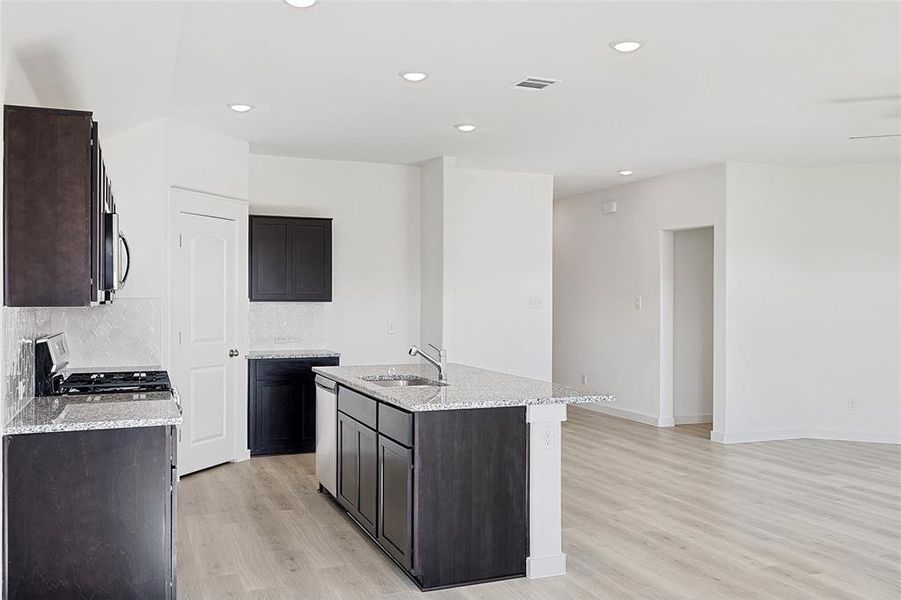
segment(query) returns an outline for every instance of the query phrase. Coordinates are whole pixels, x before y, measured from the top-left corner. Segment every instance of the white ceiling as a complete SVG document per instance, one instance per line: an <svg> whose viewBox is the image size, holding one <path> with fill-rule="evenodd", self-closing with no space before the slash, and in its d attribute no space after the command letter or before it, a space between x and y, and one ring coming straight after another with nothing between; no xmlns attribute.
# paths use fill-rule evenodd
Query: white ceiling
<svg viewBox="0 0 901 600"><path fill-rule="evenodd" d="M6 102L93 109L107 136L164 115L251 141L254 152L321 158L412 164L440 155L456 156L460 167L555 173L557 197L622 183L617 169L635 169L633 180L726 160L808 165L899 160L899 138L848 141L848 136L901 133L901 4L862 2L395 2L322 0L312 9L292 9L280 0L232 2L52 2L3 0L2 43L7 79ZM544 91L512 89L512 83L525 76L551 77L563 82ZM622 37L643 40L646 46L632 55L616 54L607 44ZM431 75L424 83L410 84L397 76L401 70L423 70ZM224 107L229 101L255 104L255 111L239 116ZM477 133L461 134L452 127L463 120L478 124Z"/></svg>

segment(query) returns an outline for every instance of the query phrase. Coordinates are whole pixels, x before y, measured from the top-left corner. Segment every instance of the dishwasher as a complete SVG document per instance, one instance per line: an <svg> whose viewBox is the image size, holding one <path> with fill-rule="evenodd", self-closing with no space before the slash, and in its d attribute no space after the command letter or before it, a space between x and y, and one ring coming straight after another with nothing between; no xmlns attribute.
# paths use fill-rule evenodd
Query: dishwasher
<svg viewBox="0 0 901 600"><path fill-rule="evenodd" d="M337 487L337 382L317 374L315 379L316 389L316 433L315 462L316 472L321 488L335 496Z"/></svg>

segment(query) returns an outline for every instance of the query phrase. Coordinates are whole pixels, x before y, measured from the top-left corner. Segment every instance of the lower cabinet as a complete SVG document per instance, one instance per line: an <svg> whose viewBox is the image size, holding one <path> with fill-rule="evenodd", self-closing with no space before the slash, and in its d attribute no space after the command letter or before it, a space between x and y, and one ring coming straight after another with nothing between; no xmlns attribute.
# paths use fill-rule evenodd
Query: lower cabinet
<svg viewBox="0 0 901 600"><path fill-rule="evenodd" d="M5 497L4 565L2 598L133 598L166 599L177 597L175 532L178 479L176 465L177 434L175 426L10 435L5 437L3 493Z"/></svg>
<svg viewBox="0 0 901 600"><path fill-rule="evenodd" d="M378 439L375 431L343 413L339 412L337 421L338 431L338 482L337 499L352 516L372 535L376 536L376 530L378 503Z"/></svg>
<svg viewBox="0 0 901 600"><path fill-rule="evenodd" d="M402 566L409 570L412 566L412 501L413 451L379 434L378 441L379 490L378 534L377 539L382 547Z"/></svg>
<svg viewBox="0 0 901 600"><path fill-rule="evenodd" d="M319 359L273 359L251 360L249 366L249 400L248 431L249 448L252 455L315 452L316 397L313 366L332 366L337 364L337 359L323 358Z"/></svg>
<svg viewBox="0 0 901 600"><path fill-rule="evenodd" d="M525 575L528 525L528 433L524 407L408 412L339 384L337 403L337 501L392 559L393 558L424 591Z"/></svg>

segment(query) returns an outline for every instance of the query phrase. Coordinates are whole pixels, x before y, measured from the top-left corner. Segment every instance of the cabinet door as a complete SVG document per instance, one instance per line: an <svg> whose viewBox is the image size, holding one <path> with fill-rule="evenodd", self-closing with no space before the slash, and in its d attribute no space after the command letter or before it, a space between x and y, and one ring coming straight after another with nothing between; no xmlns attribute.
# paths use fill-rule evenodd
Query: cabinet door
<svg viewBox="0 0 901 600"><path fill-rule="evenodd" d="M170 598L173 594L174 554L169 537L171 531L170 486L172 482L171 435L167 426L4 436L4 485L6 513L3 598Z"/></svg>
<svg viewBox="0 0 901 600"><path fill-rule="evenodd" d="M291 239L292 287L292 299L300 301L331 301L332 295L331 219L298 219L292 224Z"/></svg>
<svg viewBox="0 0 901 600"><path fill-rule="evenodd" d="M379 513L377 538L381 546L403 566L409 570L412 566L412 478L413 456L412 450L404 447L379 434L378 441L379 481Z"/></svg>
<svg viewBox="0 0 901 600"><path fill-rule="evenodd" d="M253 400L254 410L254 428L251 448L252 454L260 454L313 451L315 446L315 390L312 382L303 378L292 381L256 381Z"/></svg>
<svg viewBox="0 0 901 600"><path fill-rule="evenodd" d="M339 412L337 420L337 463L338 467L337 486L337 499L344 508L352 513L356 513L359 502L359 458L357 432L357 424L353 419Z"/></svg>
<svg viewBox="0 0 901 600"><path fill-rule="evenodd" d="M357 517L360 522L374 537L376 533L378 503L378 440L376 432L362 424L357 424L357 433L359 457L359 499Z"/></svg>
<svg viewBox="0 0 901 600"><path fill-rule="evenodd" d="M292 234L291 221L282 218L250 217L250 224L250 289L250 300L288 301L292 299L292 291L290 253Z"/></svg>
<svg viewBox="0 0 901 600"><path fill-rule="evenodd" d="M4 217L5 305L10 306L89 306L91 299L92 278L91 223L91 114L86 112L6 106L4 112Z"/></svg>

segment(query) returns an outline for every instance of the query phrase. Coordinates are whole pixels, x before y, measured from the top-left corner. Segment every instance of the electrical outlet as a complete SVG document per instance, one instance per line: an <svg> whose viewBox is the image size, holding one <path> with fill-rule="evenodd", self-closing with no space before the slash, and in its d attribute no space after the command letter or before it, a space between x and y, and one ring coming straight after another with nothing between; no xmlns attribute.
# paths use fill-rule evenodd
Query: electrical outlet
<svg viewBox="0 0 901 600"><path fill-rule="evenodd" d="M588 374L583 374L581 378L582 385L588 385Z"/></svg>
<svg viewBox="0 0 901 600"><path fill-rule="evenodd" d="M642 308L643 301L642 300L642 296L638 296L635 298L634 305L636 310L641 310Z"/></svg>
<svg viewBox="0 0 901 600"><path fill-rule="evenodd" d="M387 333L390 335L394 335L396 332L396 327L394 323L389 322L387 325Z"/></svg>
<svg viewBox="0 0 901 600"><path fill-rule="evenodd" d="M541 309L543 304L541 298L537 297L528 297L528 307L532 309Z"/></svg>
<svg viewBox="0 0 901 600"><path fill-rule="evenodd" d="M544 441L544 445L545 449L549 449L548 450L552 448L552 433L549 431L545 431Z"/></svg>
<svg viewBox="0 0 901 600"><path fill-rule="evenodd" d="M848 410L856 410L857 404L856 405L856 400L852 399L848 399Z"/></svg>

